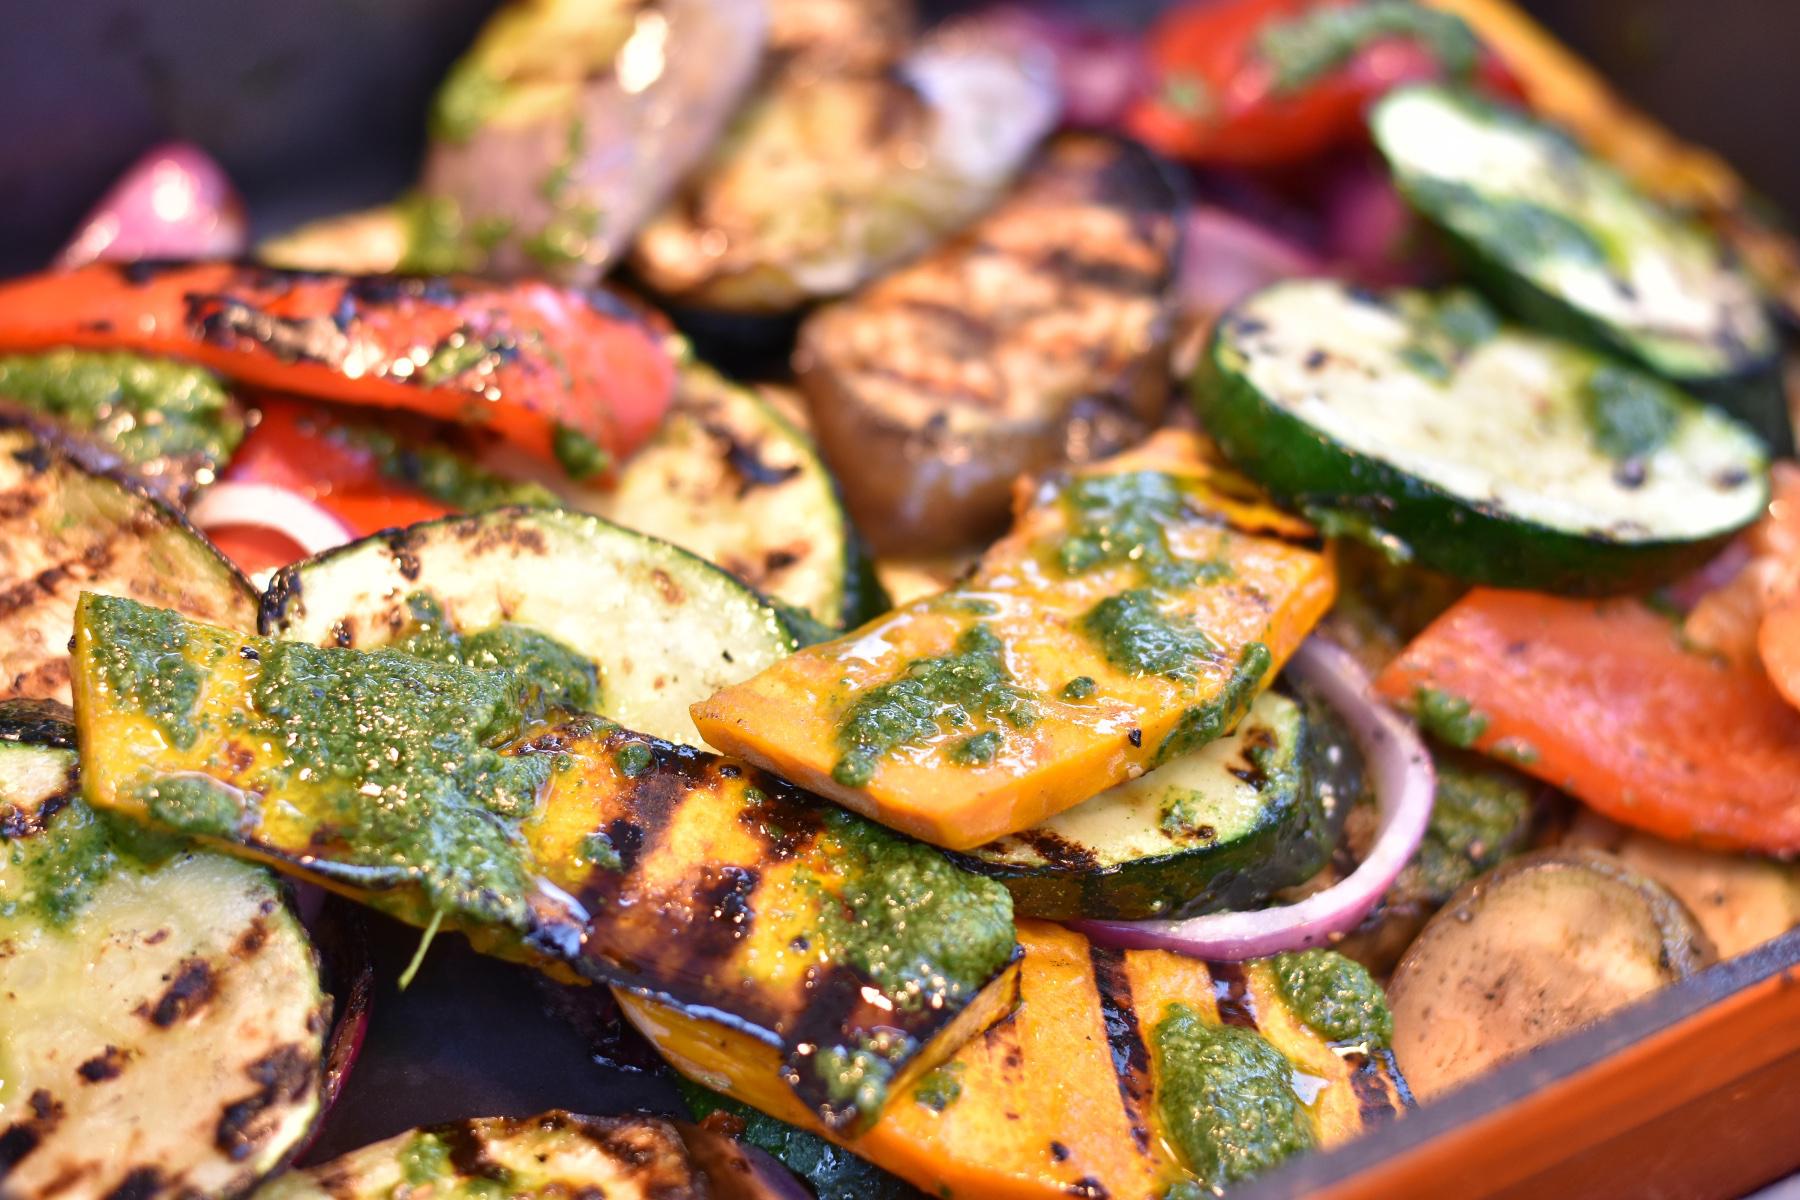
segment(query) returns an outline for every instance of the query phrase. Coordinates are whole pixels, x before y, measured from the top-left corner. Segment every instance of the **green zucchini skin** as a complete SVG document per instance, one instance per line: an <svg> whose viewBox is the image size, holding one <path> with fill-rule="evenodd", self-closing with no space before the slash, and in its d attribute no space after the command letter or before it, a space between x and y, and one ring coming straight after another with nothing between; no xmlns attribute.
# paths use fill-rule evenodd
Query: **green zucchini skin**
<svg viewBox="0 0 1800 1200"><path fill-rule="evenodd" d="M1190 380L1191 398L1203 426L1230 460L1283 500L1318 520L1329 532L1347 532L1368 538L1397 558L1410 559L1470 583L1583 595L1604 595L1638 591L1662 584L1706 562L1736 531L1757 517L1767 500L1766 461L1748 463L1761 485L1743 508L1742 519L1708 536L1619 539L1599 530L1563 529L1517 515L1490 499L1465 496L1339 440L1278 403L1249 379L1249 361L1233 340L1261 323L1245 314L1249 306L1285 287L1334 287L1319 281L1270 288L1229 311L1216 325L1207 354Z"/></svg>
<svg viewBox="0 0 1800 1200"><path fill-rule="evenodd" d="M1324 866L1332 843L1327 807L1335 791L1315 774L1326 740L1316 737L1302 703L1272 692L1261 697L1234 734L1077 807L1071 820L1060 818L953 857L960 865L1001 881L1012 894L1016 915L1053 920L1174 918L1254 906L1281 889L1304 881ZM1174 833L1147 844L1139 833L1131 843L1109 847L1090 836L1084 842L1075 830L1089 830L1098 806L1114 803L1141 810L1165 806L1175 794L1192 789L1195 782L1236 795L1212 791L1195 811L1198 823L1234 802L1255 805L1254 820L1215 838L1201 839ZM1258 762L1248 756L1253 745L1267 752Z"/></svg>
<svg viewBox="0 0 1800 1200"><path fill-rule="evenodd" d="M1789 414L1780 390L1779 339L1765 313L1753 311L1755 288L1709 231L1675 213L1663 211L1608 164L1592 156L1559 129L1539 123L1525 113L1437 85L1397 89L1376 105L1370 126L1404 199L1442 233L1447 247L1482 289L1522 322L1626 358L1729 411L1754 429L1776 455L1792 455L1794 442ZM1582 180L1611 204L1669 248L1670 262L1688 256L1711 258L1708 282L1717 294L1712 336L1685 340L1652 327L1610 316L1530 275L1531 261L1522 261L1516 238L1501 237L1494 224L1471 217L1436 187L1444 179L1419 166L1432 161L1430 150L1410 141L1396 117L1406 106L1437 105L1537 149L1555 169L1539 173ZM1583 224L1581 213L1551 205L1544 207L1604 243L1612 231ZM1694 299L1697 290L1689 280L1685 298ZM1484 200L1488 193L1477 183L1472 189Z"/></svg>

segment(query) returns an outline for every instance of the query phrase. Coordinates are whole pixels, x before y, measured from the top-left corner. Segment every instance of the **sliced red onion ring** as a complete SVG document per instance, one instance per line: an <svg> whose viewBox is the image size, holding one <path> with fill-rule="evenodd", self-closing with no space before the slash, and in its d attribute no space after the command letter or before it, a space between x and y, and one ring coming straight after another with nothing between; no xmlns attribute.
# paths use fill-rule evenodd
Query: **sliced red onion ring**
<svg viewBox="0 0 1800 1200"><path fill-rule="evenodd" d="M1689 612L1708 594L1729 584L1750 565L1755 556L1748 542L1739 537L1727 545L1724 550L1693 573L1670 585L1665 594L1669 602L1680 612Z"/></svg>
<svg viewBox="0 0 1800 1200"><path fill-rule="evenodd" d="M203 151L190 143L172 142L156 147L132 165L104 196L56 260L59 266L74 267L98 260L132 260L144 258L230 258L244 254L248 244L248 229L243 206L221 166Z"/></svg>
<svg viewBox="0 0 1800 1200"><path fill-rule="evenodd" d="M1429 753L1411 722L1374 699L1367 675L1347 651L1315 634L1295 653L1288 668L1296 678L1316 689L1347 723L1363 754L1381 814L1380 832L1370 852L1354 872L1333 886L1293 904L1253 911L1215 913L1177 921L1084 921L1070 923L1097 942L1133 948L1164 949L1206 959L1236 961L1324 944L1332 935L1352 930L1382 897L1417 850L1430 816L1435 789L1435 775Z"/></svg>
<svg viewBox="0 0 1800 1200"><path fill-rule="evenodd" d="M188 509L189 519L203 531L229 526L245 526L271 529L290 539L309 556L351 541L351 532L342 521L309 498L288 489L261 483L220 482L207 487Z"/></svg>

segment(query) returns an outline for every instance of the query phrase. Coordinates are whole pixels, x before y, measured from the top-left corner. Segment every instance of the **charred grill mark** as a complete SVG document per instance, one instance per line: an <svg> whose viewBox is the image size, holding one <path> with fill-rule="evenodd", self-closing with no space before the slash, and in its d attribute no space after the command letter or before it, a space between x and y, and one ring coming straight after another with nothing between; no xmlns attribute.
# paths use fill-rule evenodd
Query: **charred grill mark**
<svg viewBox="0 0 1800 1200"><path fill-rule="evenodd" d="M1167 270L1148 270L1126 263L1084 256L1065 246L1058 246L1039 256L1033 265L1034 269L1057 279L1066 287L1084 287L1116 293L1143 295L1156 294L1167 285Z"/></svg>
<svg viewBox="0 0 1800 1200"><path fill-rule="evenodd" d="M413 546L413 539L409 533L397 530L387 535L385 540L396 568L404 579L410 582L417 582L421 572L421 564Z"/></svg>
<svg viewBox="0 0 1800 1200"><path fill-rule="evenodd" d="M718 867L709 865L702 870L696 898L701 921L698 929L692 931L689 952L701 960L724 960L733 952L735 945L751 932L755 916L752 901L761 876L755 869L730 865Z"/></svg>
<svg viewBox="0 0 1800 1200"><path fill-rule="evenodd" d="M1097 867L1097 856L1086 846L1069 840L1049 829L1034 828L1024 830L1012 835L1012 839L1026 845L1048 865L1056 870L1083 871Z"/></svg>
<svg viewBox="0 0 1800 1200"><path fill-rule="evenodd" d="M472 1122L455 1122L440 1127L433 1131L447 1148L449 1162L458 1176L464 1179L483 1179L501 1183L510 1182L506 1169L488 1156L486 1142ZM503 1137L507 1134L504 1125L499 1135Z"/></svg>
<svg viewBox="0 0 1800 1200"><path fill-rule="evenodd" d="M1068 1195L1085 1200L1109 1200L1110 1193L1099 1180L1092 1176L1086 1176L1069 1185L1066 1190Z"/></svg>
<svg viewBox="0 0 1800 1200"><path fill-rule="evenodd" d="M266 944L269 936L268 925L262 916L255 917L236 940L230 951L233 957L242 960L256 956Z"/></svg>
<svg viewBox="0 0 1800 1200"><path fill-rule="evenodd" d="M215 1129L214 1144L233 1161L243 1161L276 1131L281 1109L301 1102L311 1093L319 1066L315 1058L299 1045L290 1044L277 1048L250 1064L244 1072L258 1089L250 1095L227 1105L222 1111Z"/></svg>
<svg viewBox="0 0 1800 1200"><path fill-rule="evenodd" d="M1107 1042L1127 1122L1140 1153L1148 1153L1150 1142L1145 1107L1149 1099L1150 1077L1149 1055L1133 1002L1131 986L1122 950L1093 944L1090 948L1090 959Z"/></svg>
<svg viewBox="0 0 1800 1200"><path fill-rule="evenodd" d="M29 1123L19 1121L0 1133L0 1179L4 1179L11 1169L30 1154L40 1144L42 1135Z"/></svg>
<svg viewBox="0 0 1800 1200"><path fill-rule="evenodd" d="M78 1066L77 1073L84 1082L90 1084L102 1082L115 1078L122 1072L127 1056L115 1046L107 1045L101 1054L88 1059Z"/></svg>
<svg viewBox="0 0 1800 1200"><path fill-rule="evenodd" d="M983 353L992 348L998 338L998 332L994 324L964 307L916 297L907 297L894 302L906 311L923 321L937 326L940 333L957 349L973 354Z"/></svg>
<svg viewBox="0 0 1800 1200"><path fill-rule="evenodd" d="M159 1028L167 1028L199 1011L213 998L217 990L217 979L211 965L203 959L191 957L180 963L169 985L153 1006L140 1006L137 1012Z"/></svg>
<svg viewBox="0 0 1800 1200"><path fill-rule="evenodd" d="M1362 1053L1352 1053L1345 1056L1345 1064L1349 1069L1349 1082L1358 1103L1358 1111L1362 1126L1365 1130L1394 1116L1394 1106L1388 1090L1386 1074L1370 1055Z"/></svg>
<svg viewBox="0 0 1800 1200"><path fill-rule="evenodd" d="M59 791L47 797L33 810L27 811L14 807L0 808L0 838L15 841L41 833L52 819L75 798L79 790L74 778L75 771L71 767L68 783Z"/></svg>
<svg viewBox="0 0 1800 1200"><path fill-rule="evenodd" d="M833 1100L830 1094L831 1079L821 1061L825 1056L811 1051L827 1049L851 1050L861 1038L859 1031L878 1025L892 1025L895 1015L876 1009L861 996L866 980L849 966L837 965L822 969L810 968L807 974L807 999L784 1042L788 1052L782 1067L783 1079L829 1128L842 1129L854 1115L853 1101Z"/></svg>
<svg viewBox="0 0 1800 1200"><path fill-rule="evenodd" d="M1253 997L1248 986L1247 978L1240 964L1233 962L1209 962L1207 966L1211 979L1220 1021L1227 1025L1256 1030L1258 1023Z"/></svg>
<svg viewBox="0 0 1800 1200"><path fill-rule="evenodd" d="M40 442L34 441L31 445L12 451L12 458L32 476L42 475L50 471L55 463L56 459L51 450Z"/></svg>
<svg viewBox="0 0 1800 1200"><path fill-rule="evenodd" d="M777 466L764 462L759 453L760 448L741 439L728 427L714 422L707 422L702 425L706 433L722 445L727 466L740 480L736 495L741 499L754 488L777 486L797 476L802 471L799 463Z"/></svg>
<svg viewBox="0 0 1800 1200"><path fill-rule="evenodd" d="M815 805L788 793L787 786L756 772L751 777L752 784L764 797L763 802L746 804L737 817L741 825L762 840L772 861L785 861L805 853L822 831L823 826L820 812ZM720 769L722 775L727 766L736 772L739 768L727 764Z"/></svg>
<svg viewBox="0 0 1800 1200"><path fill-rule="evenodd" d="M56 598L66 582L90 580L111 565L114 559L115 540L109 539L85 548L75 557L45 568L32 577L17 583L0 593L0 620L9 619L24 609L42 601Z"/></svg>
<svg viewBox="0 0 1800 1200"><path fill-rule="evenodd" d="M1401 1109L1417 1108L1417 1102L1399 1068L1393 1052L1390 1048L1383 1048L1375 1051L1371 1056L1372 1060L1379 1063L1379 1069L1391 1086Z"/></svg>
<svg viewBox="0 0 1800 1200"><path fill-rule="evenodd" d="M164 1186L163 1176L158 1168L151 1166L133 1168L126 1174L118 1185L104 1196L104 1200L151 1200Z"/></svg>

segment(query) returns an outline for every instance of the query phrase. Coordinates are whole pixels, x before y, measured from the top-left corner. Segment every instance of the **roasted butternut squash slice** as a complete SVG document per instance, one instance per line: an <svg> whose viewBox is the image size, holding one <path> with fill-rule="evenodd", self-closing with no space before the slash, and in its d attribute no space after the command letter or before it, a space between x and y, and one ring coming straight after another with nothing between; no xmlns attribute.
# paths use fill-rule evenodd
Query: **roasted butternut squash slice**
<svg viewBox="0 0 1800 1200"><path fill-rule="evenodd" d="M915 601L836 640L810 647L693 706L694 721L707 741L911 835L960 851L1034 825L1098 792L1227 732L1335 598L1335 572L1310 526L1262 504L1241 479L1205 462L1193 435L1174 434L1045 486L1023 507L1013 531L985 554L967 580L949 591Z"/></svg>
<svg viewBox="0 0 1800 1200"><path fill-rule="evenodd" d="M1278 960L1215 966L1168 952L1107 950L1053 923L1019 922L1023 947L1016 1008L892 1103L868 1131L852 1137L823 1130L792 1100L770 1114L821 1133L934 1196L988 1200L1043 1200L1105 1196L1115 1200L1154 1200L1200 1172L1202 1182L1224 1186L1261 1146L1271 1162L1297 1149L1343 1141L1398 1112L1408 1096L1385 1051L1366 1043L1332 1041L1306 1024L1284 990ZM1194 1101L1196 1085L1163 1050L1184 1021L1189 1034L1239 1040L1279 1057L1291 1125L1284 1130L1272 1118L1216 1140L1227 1165L1190 1163L1176 1147L1194 1143L1171 1126ZM711 1027L641 996L622 996L624 1011L679 1071L743 1099L733 1048ZM1236 1064L1207 1063L1213 1084L1252 1090Z"/></svg>
<svg viewBox="0 0 1800 1200"><path fill-rule="evenodd" d="M316 881L415 925L462 930L479 948L691 1006L698 1022L731 1026L742 1040L741 1063L760 1080L759 1103L790 1103L833 1129L868 1121L891 1091L948 1053L995 1015L983 989L1007 973L1017 951L1005 888L954 867L943 856L739 763L627 731L599 717L536 712L543 690L521 670L440 663L391 650L360 651L240 635L120 599L86 594L78 608L74 675L89 802Z"/></svg>

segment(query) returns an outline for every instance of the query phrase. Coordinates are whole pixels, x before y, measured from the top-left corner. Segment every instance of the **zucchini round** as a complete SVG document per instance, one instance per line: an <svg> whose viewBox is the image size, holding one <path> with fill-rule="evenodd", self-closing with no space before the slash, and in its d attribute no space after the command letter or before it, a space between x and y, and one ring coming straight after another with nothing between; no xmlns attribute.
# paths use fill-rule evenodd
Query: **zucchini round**
<svg viewBox="0 0 1800 1200"><path fill-rule="evenodd" d="M1213 910L1247 908L1319 871L1329 854L1322 791L1312 785L1306 716L1299 702L1269 691L1258 698L1235 732L1061 813L1039 825L953 857L972 870L995 877L1010 889L1017 915L1047 919L1184 917Z"/></svg>
<svg viewBox="0 0 1800 1200"><path fill-rule="evenodd" d="M1407 202L1447 233L1453 247L1497 298L1532 324L1620 353L1658 374L1704 392L1727 384L1740 401L1756 396L1755 382L1774 372L1780 343L1753 281L1729 261L1719 240L1699 223L1665 209L1559 129L1468 92L1418 85L1390 93L1373 111L1371 129ZM1792 447L1784 407L1739 413L1784 453Z"/></svg>
<svg viewBox="0 0 1800 1200"><path fill-rule="evenodd" d="M1210 371L1197 374L1193 398L1206 429L1236 464L1334 532L1357 532L1462 580L1515 588L1595 594L1636 590L1668 580L1709 557L1732 533L1757 519L1768 501L1767 461L1756 437L1735 421L1649 376L1573 344L1495 323L1482 305L1464 293L1370 292L1319 279L1278 284L1248 298L1219 320L1210 351Z"/></svg>
<svg viewBox="0 0 1800 1200"><path fill-rule="evenodd" d="M88 808L79 793L69 714L37 702L0 702L0 997L0 1192L8 1196L68 1195L159 1197L240 1195L293 1152L317 1115L329 998L322 993L314 952L273 875L262 868L134 831Z"/></svg>
<svg viewBox="0 0 1800 1200"><path fill-rule="evenodd" d="M590 515L561 509L515 507L428 522L371 536L285 568L273 579L261 605L260 630L267 636L364 649L381 645L414 627L414 603L422 596L435 601L454 630L473 634L505 623L543 634L597 666L604 713L631 729L677 743L700 744L687 707L718 689L754 674L793 651L794 643L776 609L728 573L677 547Z"/></svg>
<svg viewBox="0 0 1800 1200"><path fill-rule="evenodd" d="M94 468L81 448L0 416L0 590L0 699L41 698L70 702L68 646L76 601L83 590L119 595L241 631L253 627L256 594L244 577L174 510L142 484L122 474Z"/></svg>
<svg viewBox="0 0 1800 1200"><path fill-rule="evenodd" d="M859 624L883 608L867 558L845 512L835 483L809 438L753 390L736 385L702 364L692 361L683 368L675 405L654 438L622 467L614 488L601 495L595 510L612 521L673 543L721 566L762 593L794 607L832 629Z"/></svg>

